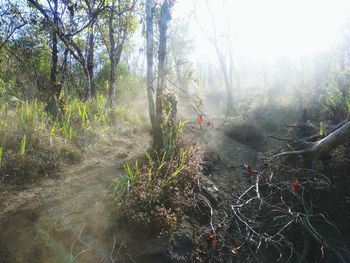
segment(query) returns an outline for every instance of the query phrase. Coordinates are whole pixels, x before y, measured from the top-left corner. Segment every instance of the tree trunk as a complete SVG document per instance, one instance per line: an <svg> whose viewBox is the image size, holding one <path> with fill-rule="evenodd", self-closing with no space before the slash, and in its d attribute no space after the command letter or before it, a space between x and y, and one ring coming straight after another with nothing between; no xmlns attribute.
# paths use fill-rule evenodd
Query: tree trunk
<svg viewBox="0 0 350 263"><path fill-rule="evenodd" d="M109 24L109 30L110 50L109 55L111 67L110 71L109 82L109 90L110 108L114 107L115 101L115 80L116 68L115 51L114 24L113 26L114 20L114 16L115 0L113 0L111 9L110 13Z"/></svg>
<svg viewBox="0 0 350 263"><path fill-rule="evenodd" d="M190 97L189 94L188 84L189 80L188 80L186 75L186 71L181 71L180 65L180 61L174 56L174 60L176 73L178 82L180 89L180 94L179 99L180 97L183 101L187 101L188 102ZM204 87L205 90L205 85L203 85ZM174 52L173 52L174 54L176 53Z"/></svg>
<svg viewBox="0 0 350 263"><path fill-rule="evenodd" d="M86 94L86 101L90 102L91 98L95 98L96 96L96 91L93 79L94 79L94 30L94 23L92 23L88 37L88 45L86 61L87 76L88 84Z"/></svg>
<svg viewBox="0 0 350 263"><path fill-rule="evenodd" d="M306 159L317 158L327 153L338 146L342 143L349 142L350 140L350 122L346 122L343 126L331 133L320 141L314 143L310 143L310 146L304 150L284 152L279 154L273 157L292 156L301 156Z"/></svg>
<svg viewBox="0 0 350 263"><path fill-rule="evenodd" d="M117 68L120 62L122 53L126 39L127 39L129 28L128 24L123 16L122 2L119 0L117 6L115 5L117 0L113 0L112 3L109 20L109 37L110 43L109 54L111 66L109 81L109 91L110 107L114 107L115 103L116 83L117 77ZM118 17L118 34L115 34L114 24L115 20L115 11L117 11ZM132 16L131 15L135 8L136 0L130 3L132 4L128 11L128 15Z"/></svg>
<svg viewBox="0 0 350 263"><path fill-rule="evenodd" d="M146 0L146 34L147 56L147 91L149 110L150 119L153 132L155 129L155 109L153 93L154 93L153 84L153 19L152 0Z"/></svg>
<svg viewBox="0 0 350 263"><path fill-rule="evenodd" d="M114 55L110 55L114 57L110 57L111 66L109 80L109 92L110 106L112 109L115 105L115 84L116 76L115 78L116 72L116 65Z"/></svg>
<svg viewBox="0 0 350 263"><path fill-rule="evenodd" d="M50 84L49 98L48 99L47 109L54 118L58 116L59 112L59 106L57 102L58 97L59 98L61 91L61 86L58 80L58 35L57 31L58 25L58 0L54 0L54 28L52 32L52 46L51 61Z"/></svg>
<svg viewBox="0 0 350 263"><path fill-rule="evenodd" d="M223 74L224 79L224 83L226 96L226 117L231 116L233 113L233 101L232 90L232 86L230 82L230 79L226 64L225 63L225 59L221 52L220 51L216 45L215 48L219 62L220 68Z"/></svg>
<svg viewBox="0 0 350 263"><path fill-rule="evenodd" d="M162 130L163 116L163 104L165 84L165 64L166 54L167 32L167 24L170 17L170 5L169 1L165 0L162 5L161 10L161 14L159 22L159 39L158 62L158 76L156 96L156 113L155 126L153 132L153 144L155 149L159 151L163 149L163 134Z"/></svg>

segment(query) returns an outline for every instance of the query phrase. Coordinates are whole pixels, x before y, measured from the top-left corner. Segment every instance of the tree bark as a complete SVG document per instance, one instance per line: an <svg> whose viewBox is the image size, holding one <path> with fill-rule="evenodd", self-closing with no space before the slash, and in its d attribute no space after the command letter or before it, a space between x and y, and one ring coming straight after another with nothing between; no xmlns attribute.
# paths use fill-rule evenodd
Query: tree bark
<svg viewBox="0 0 350 263"><path fill-rule="evenodd" d="M327 153L341 144L350 141L350 121L339 128L321 140L314 143L310 143L310 146L304 150L296 151L290 151L281 153L273 157L294 156L301 156L306 159L317 158Z"/></svg>
<svg viewBox="0 0 350 263"><path fill-rule="evenodd" d="M147 65L147 91L149 110L149 114L152 127L152 130L156 129L155 128L155 107L154 100L153 77L153 50L154 46L153 41L153 15L152 0L146 0L146 31Z"/></svg>
<svg viewBox="0 0 350 263"><path fill-rule="evenodd" d="M58 31L58 0L54 0L53 3L54 5L53 10L54 16L53 20L54 26L52 32L52 44L51 61L50 84L50 89L48 93L49 95L47 107L47 109L54 118L58 116L59 112L59 107L57 99L59 98L61 91L61 86L58 80L58 34L57 29Z"/></svg>
<svg viewBox="0 0 350 263"><path fill-rule="evenodd" d="M114 107L115 101L115 78L116 70L115 49L115 44L114 31L115 33L113 22L114 24L114 18L115 0L113 0L112 3L109 20L109 32L110 50L109 55L111 67L110 71L109 82L109 90L110 108Z"/></svg>
<svg viewBox="0 0 350 263"><path fill-rule="evenodd" d="M125 20L130 18L135 9L136 4L137 0L130 1L130 6L126 7L123 6L122 0L112 0L109 19L108 34L109 32L109 48L107 47L109 51L109 56L111 65L111 69L109 79L109 91L110 107L114 107L115 103L116 83L117 77L117 68L121 60L122 51L129 32L129 23ZM118 29L117 34L114 26L115 21L117 15L118 21ZM116 7L116 1L118 2Z"/></svg>
<svg viewBox="0 0 350 263"><path fill-rule="evenodd" d="M97 94L96 89L94 83L94 27L95 21L93 11L95 3L95 2L96 1L92 0L90 5L88 6L89 10L89 19L93 21L92 22L90 27L90 31L88 35L88 45L86 59L86 64L87 74L88 84L86 92L86 102L90 102L91 98L95 98Z"/></svg>
<svg viewBox="0 0 350 263"><path fill-rule="evenodd" d="M165 84L165 63L166 55L167 33L167 24L170 19L170 4L168 0L164 0L161 9L161 14L159 22L159 39L158 62L158 77L156 95L156 113L155 126L153 132L153 142L154 148L158 151L162 150L164 146L163 139L162 122L163 124L163 104Z"/></svg>

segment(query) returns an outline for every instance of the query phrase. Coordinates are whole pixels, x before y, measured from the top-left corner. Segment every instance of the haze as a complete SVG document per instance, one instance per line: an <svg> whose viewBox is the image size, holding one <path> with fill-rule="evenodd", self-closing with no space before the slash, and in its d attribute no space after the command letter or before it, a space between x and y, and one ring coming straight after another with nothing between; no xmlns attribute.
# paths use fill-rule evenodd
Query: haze
<svg viewBox="0 0 350 263"><path fill-rule="evenodd" d="M320 0L298 0L292 1L282 0L268 0L264 1L256 0L239 1L235 0L209 0L208 2L219 34L225 35L230 29L233 39L235 52L243 56L259 60L270 61L282 56L299 56L329 49L334 46L341 32L346 19L350 12L350 2L345 0ZM174 11L174 18L191 16L189 27L195 42L195 54L192 59L205 60L212 49L201 28L205 30L206 34L212 34L212 24L208 10L206 0L179 0ZM209 59L214 60L214 54Z"/></svg>

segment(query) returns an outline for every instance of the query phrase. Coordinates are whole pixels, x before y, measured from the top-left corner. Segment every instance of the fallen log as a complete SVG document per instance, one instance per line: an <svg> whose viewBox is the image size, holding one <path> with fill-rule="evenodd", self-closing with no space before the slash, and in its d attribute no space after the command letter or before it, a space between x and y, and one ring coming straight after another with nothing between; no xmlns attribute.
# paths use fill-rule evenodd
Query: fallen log
<svg viewBox="0 0 350 263"><path fill-rule="evenodd" d="M309 143L309 145L305 150L291 151L283 152L272 157L275 158L286 156L300 156L306 159L317 158L327 153L331 150L350 139L350 121L349 121L334 131L324 138L316 142Z"/></svg>

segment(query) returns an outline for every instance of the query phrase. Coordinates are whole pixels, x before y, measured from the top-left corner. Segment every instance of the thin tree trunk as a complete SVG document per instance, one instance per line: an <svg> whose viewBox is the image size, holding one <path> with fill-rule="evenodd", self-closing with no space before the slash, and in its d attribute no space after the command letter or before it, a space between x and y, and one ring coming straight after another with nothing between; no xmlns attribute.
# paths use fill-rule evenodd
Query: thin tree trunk
<svg viewBox="0 0 350 263"><path fill-rule="evenodd" d="M91 99L96 97L96 91L93 79L94 79L94 31L93 33L94 28L94 24L92 23L90 30L91 30L88 37L88 42L87 57L86 63L88 84L86 94L86 99L89 103Z"/></svg>
<svg viewBox="0 0 350 263"><path fill-rule="evenodd" d="M153 29L153 19L152 0L146 0L146 34L147 56L147 91L149 110L150 119L153 132L155 129L155 107L153 93L154 93L153 84Z"/></svg>
<svg viewBox="0 0 350 263"><path fill-rule="evenodd" d="M155 126L153 132L153 142L155 149L159 151L163 149L163 133L161 128L163 120L163 101L165 85L165 64L166 54L167 32L167 23L170 17L170 8L169 1L165 0L162 5L161 10L161 16L159 22L159 39L158 62L158 76L156 96L156 115Z"/></svg>
<svg viewBox="0 0 350 263"><path fill-rule="evenodd" d="M123 12L121 7L122 3L121 0L117 0L118 1L117 6L118 10L115 10L116 6L116 0L112 0L112 3L109 20L109 37L110 43L109 54L111 66L109 81L109 89L110 107L113 107L115 103L116 83L117 77L117 68L120 62L122 53L126 39L127 39L129 29L129 25L124 21ZM118 17L118 35L117 33L118 38L116 39L114 26L115 18L115 11L117 11ZM129 15L131 15L135 8L136 0L135 0L130 4L132 5L129 10Z"/></svg>
<svg viewBox="0 0 350 263"><path fill-rule="evenodd" d="M52 46L51 61L50 84L49 98L48 100L47 109L51 114L53 117L57 117L59 112L59 108L57 102L58 97L60 96L61 90L61 86L58 80L58 35L57 31L58 23L58 0L54 0L54 28L52 34Z"/></svg>
<svg viewBox="0 0 350 263"><path fill-rule="evenodd" d="M116 76L115 78L116 72L116 65L114 55L112 56L114 57L110 57L111 65L109 80L109 92L110 106L112 109L115 105L115 82Z"/></svg>
<svg viewBox="0 0 350 263"><path fill-rule="evenodd" d="M110 71L109 82L109 90L110 108L114 107L115 101L115 78L116 68L115 51L115 47L114 28L114 24L113 26L114 20L114 16L115 0L113 0L112 3L111 11L109 21L109 31L110 49L110 53L109 55L111 67Z"/></svg>
<svg viewBox="0 0 350 263"><path fill-rule="evenodd" d="M231 85L229 76L227 71L227 67L224 60L225 59L220 51L216 45L215 48L219 62L220 68L223 74L224 79L224 83L226 96L226 117L231 116L233 113L233 104L232 87Z"/></svg>

